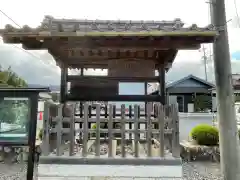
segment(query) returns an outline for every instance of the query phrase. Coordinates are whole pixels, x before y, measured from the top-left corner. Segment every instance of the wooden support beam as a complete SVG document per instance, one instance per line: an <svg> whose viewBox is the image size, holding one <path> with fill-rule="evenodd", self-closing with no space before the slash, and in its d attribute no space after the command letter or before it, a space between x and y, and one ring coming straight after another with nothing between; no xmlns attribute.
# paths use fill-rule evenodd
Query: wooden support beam
<svg viewBox="0 0 240 180"><path fill-rule="evenodd" d="M118 77L102 76L86 76L75 75L71 75L67 76L67 82L72 82L77 81L75 82L82 81L88 81L86 82L95 81L111 81L128 82L157 82L159 78L157 77Z"/></svg>
<svg viewBox="0 0 240 180"><path fill-rule="evenodd" d="M60 47L69 51L73 50L78 51L84 51L93 50L93 49L100 52L101 51L108 51L106 50L115 51L125 52L130 50L131 51L142 51L147 50L145 51L160 50L178 49L181 50L192 50L197 49L201 46L198 44L194 44L194 42L178 42L174 43L174 42L165 43L163 42L155 44L147 43L138 44L138 42L134 42L134 44L130 43L129 45L127 41L127 43L119 44L103 44L98 46L82 45L67 45L65 46L60 44L56 44L53 46L56 46ZM46 49L48 47L47 45Z"/></svg>
<svg viewBox="0 0 240 180"><path fill-rule="evenodd" d="M127 58L125 57L111 57L113 58L107 57L91 57L85 56L87 57L65 57L65 59L67 60L63 61L70 65L83 64L94 64L105 65L114 60L117 60L122 61L131 59L132 60L147 60L145 61L152 60L156 60L156 57L147 57L149 58L139 57L140 58L136 57L132 58L132 57Z"/></svg>
<svg viewBox="0 0 240 180"><path fill-rule="evenodd" d="M42 42L36 41L31 42L27 41L20 41L18 42L23 44L23 48L25 48L29 50L46 49L53 47L61 47L67 49L77 49L77 48L82 50L87 49L93 49L102 51L108 49L124 51L131 50L153 50L151 49L160 50L177 49L181 50L192 49L198 49L200 45L198 45L202 42L190 41L183 40L179 41L156 41L138 41L131 41L133 42L125 41L117 42L111 41L113 42L99 43L90 43L90 42L82 44L77 41L73 42L63 43L60 41L49 43Z"/></svg>
<svg viewBox="0 0 240 180"><path fill-rule="evenodd" d="M158 95L107 95L98 95L100 94L92 95L88 95L86 94L82 95L80 94L75 96L75 95L68 94L66 97L66 100L71 101L130 101L135 102L133 101L139 102L143 101L150 102L162 102L162 97Z"/></svg>

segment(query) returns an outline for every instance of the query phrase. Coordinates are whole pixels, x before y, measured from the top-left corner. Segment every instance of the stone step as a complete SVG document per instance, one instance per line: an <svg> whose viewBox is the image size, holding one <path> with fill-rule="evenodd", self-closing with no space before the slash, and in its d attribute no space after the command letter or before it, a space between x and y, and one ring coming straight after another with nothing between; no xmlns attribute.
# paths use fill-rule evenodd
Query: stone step
<svg viewBox="0 0 240 180"><path fill-rule="evenodd" d="M139 177L143 180L143 178L159 178L163 177L170 178L182 178L182 165L177 166L171 165L173 166L140 166L120 165L116 166L112 165L100 165L102 166L96 165L62 165L44 164L40 164L38 168L38 177L42 180L46 179L51 180L51 178L57 178L58 180L62 178L66 178L70 180L81 179L87 177L92 180L90 177L94 178L98 176L98 179L109 177L116 177L116 179L120 179L121 177L125 180L130 178L131 179Z"/></svg>

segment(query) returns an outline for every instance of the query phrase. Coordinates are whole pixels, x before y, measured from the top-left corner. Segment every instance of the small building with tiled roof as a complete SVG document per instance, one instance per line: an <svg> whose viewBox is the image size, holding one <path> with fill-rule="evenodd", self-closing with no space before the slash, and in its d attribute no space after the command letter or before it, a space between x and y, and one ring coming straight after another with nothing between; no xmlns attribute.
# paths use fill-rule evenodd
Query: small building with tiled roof
<svg viewBox="0 0 240 180"><path fill-rule="evenodd" d="M212 90L215 86L215 85L207 81L193 75L189 75L185 77L176 81L170 83L166 85L167 99L168 103L172 104L173 103L178 103L179 105L179 112L193 112L195 111L194 104L194 100L197 96L202 95L209 101L208 105L208 109L212 111L212 95L211 88ZM150 94L157 94L158 92L159 91L155 91Z"/></svg>

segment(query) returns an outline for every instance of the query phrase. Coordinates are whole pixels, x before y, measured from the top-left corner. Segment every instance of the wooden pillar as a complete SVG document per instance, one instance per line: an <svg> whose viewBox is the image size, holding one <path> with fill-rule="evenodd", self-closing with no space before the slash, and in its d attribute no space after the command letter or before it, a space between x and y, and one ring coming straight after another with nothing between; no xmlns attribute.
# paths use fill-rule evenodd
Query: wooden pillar
<svg viewBox="0 0 240 180"><path fill-rule="evenodd" d="M80 113L80 117L83 117L83 102L80 102L80 107L79 105L80 110L79 108ZM80 71L80 76L84 76L84 68L81 68ZM80 123L80 128L82 128L82 123Z"/></svg>
<svg viewBox="0 0 240 180"><path fill-rule="evenodd" d="M144 82L144 95L147 95L147 82ZM145 116L147 119L147 103L145 100ZM147 123L145 123L145 129L147 129ZM152 101L152 103L153 103L153 102Z"/></svg>
<svg viewBox="0 0 240 180"><path fill-rule="evenodd" d="M144 95L147 95L147 84L149 83L145 82L144 83ZM145 100L145 115L146 117L147 107L147 102Z"/></svg>
<svg viewBox="0 0 240 180"><path fill-rule="evenodd" d="M67 84L68 68L64 65L62 65L61 68L61 80L60 84L61 82L60 87L60 103L64 103L66 102L67 88Z"/></svg>
<svg viewBox="0 0 240 180"><path fill-rule="evenodd" d="M80 102L79 106L80 105L79 107L80 109L79 108L80 114L81 119L83 116L83 102ZM84 68L81 68L80 71L80 76L84 76ZM83 123L81 123L83 122L79 123L79 129L82 129L83 127ZM79 139L81 142L82 138L82 134L80 131L79 135Z"/></svg>
<svg viewBox="0 0 240 180"><path fill-rule="evenodd" d="M162 67L158 70L159 72L159 94L162 98L161 97L162 101L161 103L164 105L166 104L166 90L165 75L165 69L166 68Z"/></svg>
<svg viewBox="0 0 240 180"><path fill-rule="evenodd" d="M84 68L81 68L80 71L80 75L83 76L84 74Z"/></svg>
<svg viewBox="0 0 240 180"><path fill-rule="evenodd" d="M158 70L159 82L159 96L161 96L161 101L162 105L165 105L166 103L166 93L165 78L165 70L164 65L162 68L161 66ZM155 129L159 129L159 125L157 124L155 124Z"/></svg>

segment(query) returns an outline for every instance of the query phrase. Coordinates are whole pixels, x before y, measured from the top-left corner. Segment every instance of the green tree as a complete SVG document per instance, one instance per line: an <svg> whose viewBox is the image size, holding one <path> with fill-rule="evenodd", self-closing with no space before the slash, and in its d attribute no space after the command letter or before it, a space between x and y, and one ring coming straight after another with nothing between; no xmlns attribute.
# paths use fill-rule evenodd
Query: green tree
<svg viewBox="0 0 240 180"><path fill-rule="evenodd" d="M203 111L207 109L210 109L211 107L211 97L207 95L198 95L193 99L195 110L196 111Z"/></svg>
<svg viewBox="0 0 240 180"><path fill-rule="evenodd" d="M10 66L7 70L3 70L0 65L0 87L27 87L27 84L25 80L20 77L14 72L12 70Z"/></svg>
<svg viewBox="0 0 240 180"><path fill-rule="evenodd" d="M5 70L0 66L0 88L9 87L27 87L27 84L25 80L20 77L13 71L12 71L11 67ZM0 122L10 123L14 123L15 119L16 121L16 116L18 116L19 112L19 107L15 104L12 102L8 102L0 99ZM23 110L20 108L23 113L26 111L24 110Z"/></svg>

